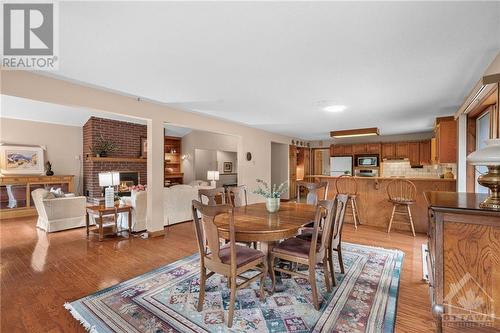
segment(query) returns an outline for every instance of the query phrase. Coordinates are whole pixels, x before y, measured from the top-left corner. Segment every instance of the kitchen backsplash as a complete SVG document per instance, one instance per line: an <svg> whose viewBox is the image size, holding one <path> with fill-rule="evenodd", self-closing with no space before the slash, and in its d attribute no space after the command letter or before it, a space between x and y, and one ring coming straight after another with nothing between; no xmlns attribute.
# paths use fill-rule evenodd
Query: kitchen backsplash
<svg viewBox="0 0 500 333"><path fill-rule="evenodd" d="M448 164L431 165L427 166L423 166L423 168L411 168L409 161L386 161L382 163L382 177L388 177L403 176L405 177L440 178L440 176L446 172L446 168L451 168L453 173L456 178L456 164L452 163Z"/></svg>

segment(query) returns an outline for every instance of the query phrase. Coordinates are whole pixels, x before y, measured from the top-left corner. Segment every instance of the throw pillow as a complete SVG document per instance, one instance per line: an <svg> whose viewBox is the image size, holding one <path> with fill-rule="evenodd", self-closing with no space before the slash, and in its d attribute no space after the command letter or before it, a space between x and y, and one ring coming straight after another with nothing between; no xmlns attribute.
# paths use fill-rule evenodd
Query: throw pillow
<svg viewBox="0 0 500 333"><path fill-rule="evenodd" d="M51 193L57 198L64 197L64 193L61 188L56 188L52 187L50 190L50 194Z"/></svg>

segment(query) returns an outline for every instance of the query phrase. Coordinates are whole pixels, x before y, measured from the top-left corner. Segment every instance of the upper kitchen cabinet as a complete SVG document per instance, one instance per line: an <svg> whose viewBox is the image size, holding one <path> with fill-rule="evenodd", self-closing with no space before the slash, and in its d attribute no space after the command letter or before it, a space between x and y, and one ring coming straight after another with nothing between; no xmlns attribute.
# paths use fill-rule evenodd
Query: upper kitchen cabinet
<svg viewBox="0 0 500 333"><path fill-rule="evenodd" d="M396 144L394 143L383 143L381 148L382 154L381 158L384 159L392 158L396 157Z"/></svg>
<svg viewBox="0 0 500 333"><path fill-rule="evenodd" d="M347 144L345 145L331 145L330 148L330 155L333 156L342 156L351 155L353 154L353 150L352 146L354 145Z"/></svg>
<svg viewBox="0 0 500 333"><path fill-rule="evenodd" d="M354 144L353 147L353 154L365 154L366 152L366 144Z"/></svg>
<svg viewBox="0 0 500 333"><path fill-rule="evenodd" d="M431 140L427 140L419 143L419 154L420 164L424 165L428 165L432 164L431 151Z"/></svg>
<svg viewBox="0 0 500 333"><path fill-rule="evenodd" d="M456 145L457 140L456 135L457 135L456 122L453 116L449 117L442 117L436 118L435 133L436 155L436 161L439 163L456 163L457 158L456 157L457 154Z"/></svg>
<svg viewBox="0 0 500 333"><path fill-rule="evenodd" d="M363 154L380 154L381 147L380 143L369 143L367 144L353 144L352 146L352 150L354 155Z"/></svg>
<svg viewBox="0 0 500 333"><path fill-rule="evenodd" d="M366 147L367 153L372 154L380 154L381 148L381 147L380 143L370 143L366 145Z"/></svg>
<svg viewBox="0 0 500 333"><path fill-rule="evenodd" d="M415 166L420 165L420 143L418 142L412 142L408 143L408 158L411 166Z"/></svg>
<svg viewBox="0 0 500 333"><path fill-rule="evenodd" d="M409 158L409 143L407 142L399 142L397 143L396 144L396 157L399 158Z"/></svg>

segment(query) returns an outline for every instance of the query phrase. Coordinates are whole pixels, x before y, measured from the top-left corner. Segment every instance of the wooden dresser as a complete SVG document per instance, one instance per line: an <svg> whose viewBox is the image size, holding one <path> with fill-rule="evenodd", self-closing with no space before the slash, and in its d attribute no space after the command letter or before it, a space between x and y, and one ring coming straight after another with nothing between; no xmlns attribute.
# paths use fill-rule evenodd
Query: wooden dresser
<svg viewBox="0 0 500 333"><path fill-rule="evenodd" d="M70 193L74 192L74 176L70 175L44 176L34 175L20 175L16 176L0 176L0 219L20 217L37 215L36 210L32 202L31 193L34 190L38 188L55 187L60 187L66 193ZM9 200L8 191L11 191L12 195L15 199L15 206L13 205L9 209Z"/></svg>
<svg viewBox="0 0 500 333"><path fill-rule="evenodd" d="M485 199L487 195L471 193L441 192L426 192L425 196L429 207L429 231L428 252L426 256L426 260L429 273L429 282L432 311L436 319L437 332L500 332L500 211L487 210L479 208L479 203Z"/></svg>

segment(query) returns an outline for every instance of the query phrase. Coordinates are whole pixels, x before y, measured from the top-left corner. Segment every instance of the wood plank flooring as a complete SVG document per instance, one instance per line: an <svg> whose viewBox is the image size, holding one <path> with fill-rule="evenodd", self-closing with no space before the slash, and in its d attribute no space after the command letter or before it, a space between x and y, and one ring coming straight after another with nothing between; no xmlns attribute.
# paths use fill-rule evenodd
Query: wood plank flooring
<svg viewBox="0 0 500 333"><path fill-rule="evenodd" d="M197 251L192 223L183 223L168 228L165 236L146 240L140 239L112 238L100 243L95 240L87 240L84 228L48 234L35 228L36 218L24 218L0 221L0 245L1 255L0 332L84 332L83 327L62 307L65 302L74 300L174 261ZM399 294L396 332L433 332L435 328L431 315L427 286L421 280L422 274L420 245L427 240L423 234L413 238L410 233L392 232L389 236L385 231L366 226L360 226L356 232L351 224L345 224L343 239L349 242L404 250L405 254Z"/></svg>

